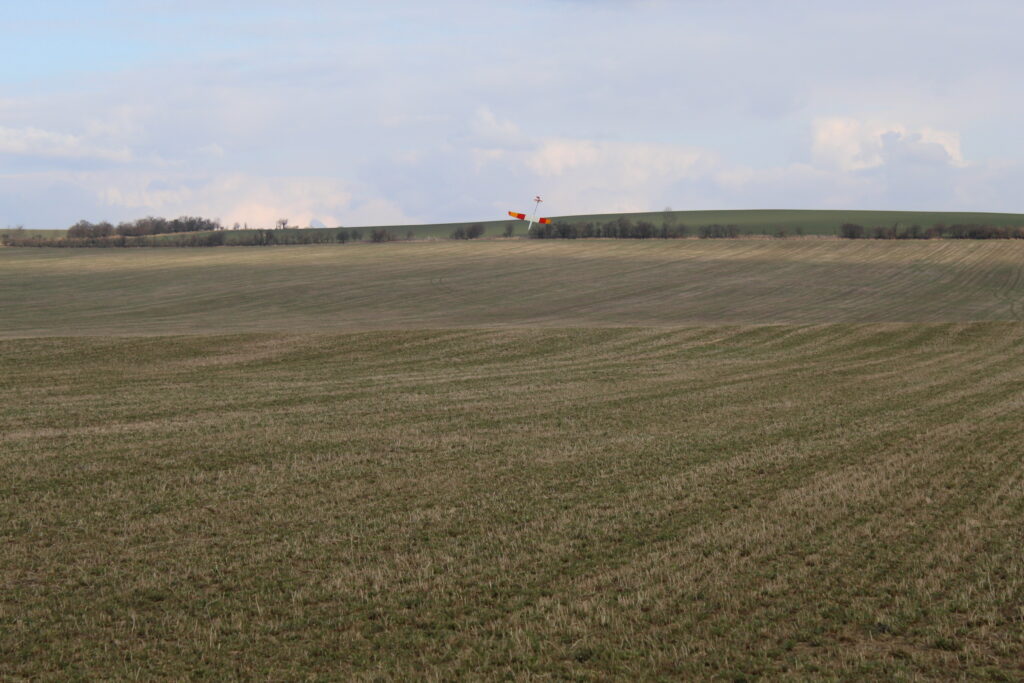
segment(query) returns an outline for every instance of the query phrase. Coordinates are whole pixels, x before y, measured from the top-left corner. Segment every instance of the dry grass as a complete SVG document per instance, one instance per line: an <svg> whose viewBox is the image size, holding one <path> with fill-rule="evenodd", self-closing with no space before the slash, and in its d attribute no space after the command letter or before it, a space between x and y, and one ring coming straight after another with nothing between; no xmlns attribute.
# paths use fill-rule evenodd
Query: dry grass
<svg viewBox="0 0 1024 683"><path fill-rule="evenodd" d="M170 334L257 331L345 331L400 328L622 326L670 326L704 324L997 321L1024 319L1024 244L1020 241L958 241L894 242L806 240L505 241L338 245L262 248L87 250L0 249L0 336Z"/></svg>
<svg viewBox="0 0 1024 683"><path fill-rule="evenodd" d="M482 677L657 678L1021 678L1024 674L1024 527L1023 324L948 323L405 331L354 333L7 340L0 359L0 678L473 678ZM600 271L617 282L662 282L679 295L681 274L747 263L758 278L761 247L693 243L669 256L636 245L628 270L602 245L561 260L567 281ZM938 245L951 310L997 313L996 303L967 305L963 290L986 291L1004 262L984 245L954 253ZM46 260L70 279L141 277L104 253L75 262L44 254L16 264L24 269ZM555 278L549 245L516 247L504 276L531 295L535 277ZM781 282L828 262L830 252L769 244ZM921 273L916 253L859 251L865 267ZM125 256L184 272L211 253ZM269 258L316 260L304 249L227 253L241 262ZM110 329L160 328L140 304ZM381 264L391 256L369 249L325 251L325 264L364 252ZM865 283L873 300L900 300L898 287ZM915 299L901 310L927 319L939 304ZM18 329L64 328L69 312ZM419 251L421 269L459 246ZM802 310L794 294L789 315L822 316L826 307ZM567 317L599 319L599 302ZM465 267L484 270L490 246ZM536 317L552 324L559 303ZM989 264L971 278L971 258ZM398 281L394 303L412 284Z"/></svg>
<svg viewBox="0 0 1024 683"><path fill-rule="evenodd" d="M1024 678L1024 365L1024 244L1017 242L848 242L817 240L501 242L172 250L0 250L0 678L580 678Z"/></svg>

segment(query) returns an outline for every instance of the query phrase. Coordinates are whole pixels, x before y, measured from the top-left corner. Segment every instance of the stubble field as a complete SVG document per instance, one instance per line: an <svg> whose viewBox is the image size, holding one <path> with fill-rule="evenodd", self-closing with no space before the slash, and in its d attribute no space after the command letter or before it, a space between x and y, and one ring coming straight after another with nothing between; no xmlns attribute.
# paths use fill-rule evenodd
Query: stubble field
<svg viewBox="0 0 1024 683"><path fill-rule="evenodd" d="M862 322L965 322L1024 320L1024 240L930 241L839 240L810 238L798 240L500 240L469 243L458 241L377 244L171 249L0 249L0 336L135 335L284 331L296 332L487 327L581 327Z"/></svg>
<svg viewBox="0 0 1024 683"><path fill-rule="evenodd" d="M638 678L867 677L1020 679L1024 674L1024 426L1024 324L1019 323L1024 246L1013 243L845 243L826 240L717 242L689 240L638 244L499 242L111 252L0 250L0 553L0 678L421 678L506 677Z"/></svg>

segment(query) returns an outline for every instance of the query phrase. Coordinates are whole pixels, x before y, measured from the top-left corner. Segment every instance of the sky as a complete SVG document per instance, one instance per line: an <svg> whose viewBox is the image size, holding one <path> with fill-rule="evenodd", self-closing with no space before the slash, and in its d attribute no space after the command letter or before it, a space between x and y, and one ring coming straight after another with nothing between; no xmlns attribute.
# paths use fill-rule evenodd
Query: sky
<svg viewBox="0 0 1024 683"><path fill-rule="evenodd" d="M0 227L63 228L79 220L120 222L146 216L198 215L253 227L270 227L281 217L296 225L377 225L501 219L508 210L526 211L539 193L549 215L673 209L859 209L1024 212L1024 87L1024 3L986 1L617 0L409 1L37 0L0 6Z"/></svg>

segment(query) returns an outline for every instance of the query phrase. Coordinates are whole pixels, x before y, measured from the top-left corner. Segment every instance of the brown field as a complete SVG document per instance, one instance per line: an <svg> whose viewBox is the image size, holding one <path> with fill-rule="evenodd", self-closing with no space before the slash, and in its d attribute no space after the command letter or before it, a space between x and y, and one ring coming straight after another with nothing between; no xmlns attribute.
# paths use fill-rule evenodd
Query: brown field
<svg viewBox="0 0 1024 683"><path fill-rule="evenodd" d="M686 240L666 243L439 243L247 249L100 251L0 250L0 507L0 679L63 678L456 679L460 678L687 679L811 678L1020 680L1024 675L1024 323L1018 323L1024 244Z"/></svg>
<svg viewBox="0 0 1024 683"><path fill-rule="evenodd" d="M802 240L493 241L177 249L0 249L0 337L24 336L222 333L232 331L343 331L385 329L435 329L506 326L549 327L670 326L702 324L796 324L842 322L947 322L1021 320L1024 314L1024 241L851 241L810 238Z"/></svg>

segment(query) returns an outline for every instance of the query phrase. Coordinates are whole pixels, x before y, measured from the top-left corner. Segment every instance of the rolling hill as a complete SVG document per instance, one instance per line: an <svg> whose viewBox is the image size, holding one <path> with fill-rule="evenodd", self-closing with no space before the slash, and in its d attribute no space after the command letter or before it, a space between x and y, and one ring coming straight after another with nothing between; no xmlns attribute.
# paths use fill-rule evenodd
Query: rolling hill
<svg viewBox="0 0 1024 683"><path fill-rule="evenodd" d="M659 226L666 223L687 225L694 235L699 227L709 225L735 225L746 235L774 235L781 231L791 236L796 234L835 236L843 223L856 223L868 228L893 225L930 227L936 224L975 224L1005 227L1024 227L1024 214L1009 213L909 211L830 210L721 210L640 212L553 216L554 220L577 224L589 222L605 223L623 218L636 222L647 221ZM366 235L373 229L386 229L401 239L411 234L416 239L447 239L455 229L479 223L485 227L485 237L501 236L509 225L516 235L526 235L527 222L515 220L484 220L479 221L425 224L370 226L352 226L341 229L359 230ZM64 236L66 230L27 230L22 234L56 238ZM289 228L288 231L310 231L333 234L340 228ZM227 242L232 243L232 234L238 235L247 231L229 231ZM1 229L0 234L15 232Z"/></svg>
<svg viewBox="0 0 1024 683"><path fill-rule="evenodd" d="M886 680L1019 680L1024 660L1024 458L1024 307L1024 241L749 240L430 241L193 249L0 249L0 635L0 679L231 679Z"/></svg>
<svg viewBox="0 0 1024 683"><path fill-rule="evenodd" d="M832 210L707 210L703 211L668 211L552 216L553 220L576 224L590 222L608 222L624 218L633 221L647 221L659 226L665 223L685 224L694 234L699 227L707 225L737 225L743 235L773 235L781 231L791 235L799 234L836 236L843 223L855 223L868 227L900 225L929 227L939 223L947 225L960 224L977 224L1007 227L1024 227L1024 214L1010 213L906 211ZM455 229L473 224L473 222L414 225L374 226L392 231L396 236L404 237L411 232L417 239L434 238L447 238ZM502 235L506 227L512 225L517 236L526 234L527 223L515 220L478 221L485 226L485 235L491 237ZM373 228L358 228L365 232Z"/></svg>
<svg viewBox="0 0 1024 683"><path fill-rule="evenodd" d="M1024 241L979 241L749 240L632 240L433 242L193 249L0 250L0 336L215 333L237 331L338 331L395 328L439 328L485 326L671 326L701 324L816 324L834 322L954 322L1019 320L1024 314Z"/></svg>

